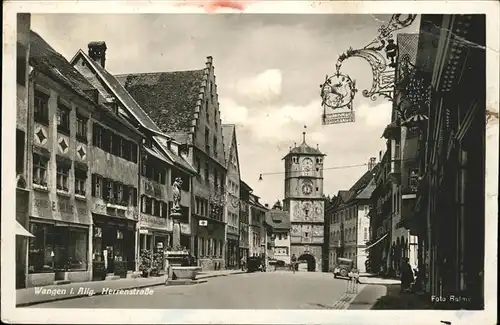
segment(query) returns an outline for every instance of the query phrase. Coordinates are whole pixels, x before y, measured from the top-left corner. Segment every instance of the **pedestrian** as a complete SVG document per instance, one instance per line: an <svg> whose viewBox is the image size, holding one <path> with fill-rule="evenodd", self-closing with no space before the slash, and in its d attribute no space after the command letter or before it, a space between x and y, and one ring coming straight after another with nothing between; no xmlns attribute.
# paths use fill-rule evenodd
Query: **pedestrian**
<svg viewBox="0 0 500 325"><path fill-rule="evenodd" d="M412 283L414 282L414 277L412 269L410 263L409 265L409 260L406 256L402 259L401 268L400 266L401 274L401 292L404 292L410 288Z"/></svg>
<svg viewBox="0 0 500 325"><path fill-rule="evenodd" d="M244 271L245 269L245 260L243 256L240 261L241 270Z"/></svg>
<svg viewBox="0 0 500 325"><path fill-rule="evenodd" d="M291 265L293 272L294 274L296 270L296 263L297 259L295 254L292 254L291 261Z"/></svg>

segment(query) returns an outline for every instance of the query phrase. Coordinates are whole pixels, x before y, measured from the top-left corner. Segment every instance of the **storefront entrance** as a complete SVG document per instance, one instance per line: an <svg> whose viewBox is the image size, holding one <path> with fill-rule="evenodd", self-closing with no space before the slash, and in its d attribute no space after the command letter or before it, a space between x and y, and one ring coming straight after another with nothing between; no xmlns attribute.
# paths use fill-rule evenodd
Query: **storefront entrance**
<svg viewBox="0 0 500 325"><path fill-rule="evenodd" d="M135 222L109 217L94 216L93 259L94 277L95 281L101 279L107 275L118 275L122 277L126 277L127 271L131 271L135 270Z"/></svg>

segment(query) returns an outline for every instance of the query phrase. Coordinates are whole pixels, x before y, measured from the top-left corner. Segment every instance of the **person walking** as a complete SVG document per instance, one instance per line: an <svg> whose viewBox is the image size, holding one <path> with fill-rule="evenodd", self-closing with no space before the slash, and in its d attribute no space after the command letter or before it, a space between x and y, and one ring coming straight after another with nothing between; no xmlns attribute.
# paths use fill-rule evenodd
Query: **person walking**
<svg viewBox="0 0 500 325"><path fill-rule="evenodd" d="M242 271L246 270L245 269L245 259L243 256L240 261L240 266Z"/></svg>
<svg viewBox="0 0 500 325"><path fill-rule="evenodd" d="M410 289L411 285L414 281L414 275L410 263L409 265L409 260L407 257L403 257L400 269L401 283L401 292L405 292L406 290Z"/></svg>
<svg viewBox="0 0 500 325"><path fill-rule="evenodd" d="M297 259L295 254L292 254L291 261L291 265L293 272L294 274L296 270L296 263Z"/></svg>

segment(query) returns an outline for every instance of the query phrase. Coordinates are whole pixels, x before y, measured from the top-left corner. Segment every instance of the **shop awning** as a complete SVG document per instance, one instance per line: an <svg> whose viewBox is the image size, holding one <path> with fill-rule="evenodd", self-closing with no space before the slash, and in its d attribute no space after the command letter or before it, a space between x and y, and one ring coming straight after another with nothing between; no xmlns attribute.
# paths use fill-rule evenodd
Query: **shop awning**
<svg viewBox="0 0 500 325"><path fill-rule="evenodd" d="M387 233L379 239L377 241L365 248L365 250L367 250L371 248L380 242L386 237L388 236L388 233Z"/></svg>
<svg viewBox="0 0 500 325"><path fill-rule="evenodd" d="M27 230L17 221L16 222L16 235L27 237L36 237L33 235Z"/></svg>

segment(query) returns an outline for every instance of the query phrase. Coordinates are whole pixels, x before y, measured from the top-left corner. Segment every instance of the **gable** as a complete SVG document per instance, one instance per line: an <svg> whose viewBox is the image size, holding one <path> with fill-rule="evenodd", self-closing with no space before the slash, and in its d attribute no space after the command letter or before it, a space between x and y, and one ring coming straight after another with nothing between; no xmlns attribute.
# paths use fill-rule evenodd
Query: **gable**
<svg viewBox="0 0 500 325"><path fill-rule="evenodd" d="M137 123L150 130L157 133L161 132L159 128L134 99L114 77L105 69L95 62L86 54L80 49L71 61L72 65L83 74L92 85L98 89L101 95L106 102L112 102L116 99L120 101L123 106L128 110L128 118L134 118Z"/></svg>

